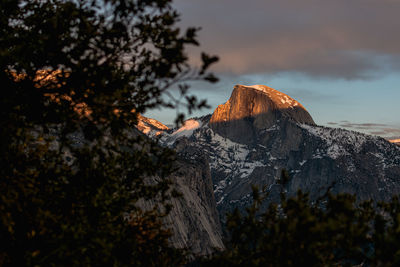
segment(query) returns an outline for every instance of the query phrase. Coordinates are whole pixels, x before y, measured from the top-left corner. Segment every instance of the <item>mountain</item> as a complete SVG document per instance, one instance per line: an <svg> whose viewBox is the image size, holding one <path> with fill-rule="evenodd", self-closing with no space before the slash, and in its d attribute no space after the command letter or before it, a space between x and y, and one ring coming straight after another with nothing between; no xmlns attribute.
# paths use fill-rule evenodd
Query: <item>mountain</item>
<svg viewBox="0 0 400 267"><path fill-rule="evenodd" d="M236 142L248 144L257 144L261 139L260 131L272 127L278 121L284 122L288 120L292 120L299 123L315 124L312 118L303 106L298 102L287 95L269 87L262 85L246 86L240 85L236 85L229 100L225 104L218 106L212 115L210 121L210 127L214 132L231 140Z"/></svg>
<svg viewBox="0 0 400 267"><path fill-rule="evenodd" d="M165 125L158 121L157 120L145 117L139 114L137 120L138 118L138 122L137 127L140 131L149 136L152 137L156 136L168 130L169 128Z"/></svg>
<svg viewBox="0 0 400 267"><path fill-rule="evenodd" d="M223 222L225 214L235 208L243 209L252 202L251 189L252 184L264 187L269 194L263 205L267 206L270 202L279 202L280 192L285 191L288 196L295 195L298 189L309 192L311 201L321 197L329 190L333 193L345 192L355 194L358 200L372 199L376 201L387 200L400 193L400 148L382 138L346 130L317 126L310 115L300 103L285 94L263 85L246 86L236 85L230 98L226 103L217 107L213 114L188 120L183 127L159 134L159 140L165 145L172 147L180 140L208 156L216 203ZM282 170L286 170L290 176L284 186L280 181Z"/></svg>
<svg viewBox="0 0 400 267"><path fill-rule="evenodd" d="M214 196L213 187L209 165L208 156L201 150L185 141L187 139L175 138L173 143L176 154L176 158L173 168L175 171L167 177L171 182L171 190L175 190L182 195L169 201L172 206L172 210L164 220L165 226L172 229L172 236L170 239L171 244L177 248L184 248L189 249L194 256L205 255L209 255L217 249L223 249L224 245L222 239L222 230ZM137 128L142 132L153 138L168 131L168 127L156 120L147 118L140 115L138 118L138 124ZM140 201L140 206L144 209L151 209L155 204L151 201ZM150 183L155 183L158 177L150 177ZM184 132L184 126L176 134L178 138L181 132Z"/></svg>
<svg viewBox="0 0 400 267"><path fill-rule="evenodd" d="M216 206L208 158L205 154L189 144L188 144L185 139L176 141L175 148L178 154L178 159L175 167L177 170L170 177L172 181L172 187L182 194L182 197L173 199L171 203L173 207L166 220L172 226L173 234L171 241L176 247L183 248L189 248L194 255L209 255L217 249L223 249L224 245L222 241L222 230Z"/></svg>
<svg viewBox="0 0 400 267"><path fill-rule="evenodd" d="M399 146L400 146L400 139L393 139L388 141L390 142Z"/></svg>

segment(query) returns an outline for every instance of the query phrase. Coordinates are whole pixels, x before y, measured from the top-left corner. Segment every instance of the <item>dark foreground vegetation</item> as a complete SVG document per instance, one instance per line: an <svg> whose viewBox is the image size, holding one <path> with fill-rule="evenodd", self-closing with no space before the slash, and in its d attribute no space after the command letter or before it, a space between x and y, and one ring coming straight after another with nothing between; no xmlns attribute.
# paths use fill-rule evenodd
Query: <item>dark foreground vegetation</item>
<svg viewBox="0 0 400 267"><path fill-rule="evenodd" d="M168 242L170 231L162 226L161 220L171 208L166 201L170 197L168 176L174 156L172 152L149 141L136 131L137 115L151 108L184 106L190 111L204 106L205 102L187 94L186 81L199 79L213 82L217 79L206 71L217 58L201 54L202 66L196 69L190 68L185 52L186 45L197 45L196 35L197 29L180 30L176 25L178 17L169 0L91 1L70 0L28 1L0 0L0 130L0 266L178 266L187 263L187 252L173 248ZM227 226L230 234L226 250L207 259L199 260L200 264L230 266L300 266L353 265L362 263L371 265L396 266L400 260L400 205L398 201L376 207L370 201L356 206L354 198L346 195L330 196L318 203L309 203L306 195L300 193L295 199L283 199L280 206L273 205L260 217L258 207L261 200L255 190L255 200L247 215L230 214ZM151 198L156 204L151 210L142 210L137 202ZM157 177L156 183L147 181L147 177ZM183 120L179 113L177 123Z"/></svg>
<svg viewBox="0 0 400 267"><path fill-rule="evenodd" d="M161 220L171 208L167 205L169 182L165 177L170 173L173 153L152 143L135 130L138 115L152 108L161 107L193 109L206 105L187 93L187 80L204 80L213 82L217 79L207 71L208 66L218 59L202 54L202 65L196 69L189 66L185 52L187 45L197 45L195 27L183 31L176 26L179 16L171 6L171 0L92 0L37 0L30 1L0 0L0 116L1 120L0 173L0 266L174 266L182 264L185 259L183 253L171 247L168 242L169 230L162 228ZM152 209L141 210L137 200L151 200L156 203ZM149 183L149 177L158 177ZM178 123L183 117L178 113Z"/></svg>
<svg viewBox="0 0 400 267"><path fill-rule="evenodd" d="M381 203L376 206L372 200L356 204L356 197L348 194L332 195L328 193L316 202L312 204L307 195L299 191L296 197L288 198L282 193L280 205L273 204L264 212L260 212L259 207L263 198L258 189L254 188L254 202L243 216L237 211L228 216L227 226L230 236L226 250L203 261L204 266L400 266L400 203L397 197L389 203Z"/></svg>

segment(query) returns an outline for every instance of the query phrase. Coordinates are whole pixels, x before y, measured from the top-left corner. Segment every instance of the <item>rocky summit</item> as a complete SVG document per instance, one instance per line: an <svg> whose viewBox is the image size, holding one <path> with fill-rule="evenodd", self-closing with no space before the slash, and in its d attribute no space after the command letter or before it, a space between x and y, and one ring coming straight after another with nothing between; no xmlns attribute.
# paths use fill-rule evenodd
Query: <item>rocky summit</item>
<svg viewBox="0 0 400 267"><path fill-rule="evenodd" d="M233 141L248 144L256 144L261 141L262 132L274 125L279 121L282 123L288 121L313 125L315 124L312 118L303 106L298 102L289 96L269 87L262 85L245 86L243 85L236 85L229 100L225 104L218 106L212 115L209 124L210 127L214 132L226 137Z"/></svg>
<svg viewBox="0 0 400 267"><path fill-rule="evenodd" d="M246 86L236 85L229 100L224 104L217 107L213 114L187 120L181 128L165 131L157 136L164 145L177 148L182 141L193 151L204 153L208 158L215 200L220 217L223 223L226 213L236 208L242 210L252 202L252 192L251 185L258 185L269 193L264 203L265 208L271 202L279 203L280 193L285 191L288 196L294 196L299 189L309 193L312 201L325 195L327 191L334 193L345 192L355 194L358 200L371 199L375 201L389 200L392 196L400 194L400 147L382 138L347 130L317 126L310 115L300 103L287 95L269 87L261 85ZM288 173L287 181L282 184L281 175L283 170Z"/></svg>

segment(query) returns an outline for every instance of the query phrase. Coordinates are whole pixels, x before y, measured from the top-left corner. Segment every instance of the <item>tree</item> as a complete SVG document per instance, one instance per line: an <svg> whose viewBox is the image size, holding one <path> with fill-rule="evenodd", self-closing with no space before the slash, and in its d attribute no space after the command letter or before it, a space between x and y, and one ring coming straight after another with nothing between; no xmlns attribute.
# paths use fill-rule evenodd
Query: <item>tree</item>
<svg viewBox="0 0 400 267"><path fill-rule="evenodd" d="M227 225L230 237L226 245L228 249L203 260L203 266L361 266L398 266L400 262L400 230L399 226L400 218L400 202L396 197L389 203L381 203L376 205L371 201L356 203L355 196L347 194L333 195L329 193L314 203L310 202L308 195L299 191L296 197L288 198L283 194L279 205L271 204L266 211L260 212L260 205L263 200L258 189L253 188L253 204L247 208L246 214L241 214L236 210L228 216Z"/></svg>
<svg viewBox="0 0 400 267"><path fill-rule="evenodd" d="M0 0L0 81L2 85L0 109L1 120L0 217L0 265L105 265L177 265L183 262L182 253L170 247L167 241L169 230L163 228L160 220L171 208L164 203L168 198L169 181L165 178L170 172L173 153L148 140L135 130L138 114L152 108L185 106L190 110L205 106L205 102L187 94L187 81L198 79L213 82L217 79L206 70L217 58L202 54L203 65L198 69L190 67L184 49L189 45L198 45L195 27L182 32L176 25L180 15L171 7L171 0L91 0L44 0L30 1ZM149 210L142 210L137 204L138 199L151 199L160 204ZM176 100L171 92L172 85L178 87L182 101ZM150 176L158 183L148 182ZM177 123L183 118L180 113Z"/></svg>

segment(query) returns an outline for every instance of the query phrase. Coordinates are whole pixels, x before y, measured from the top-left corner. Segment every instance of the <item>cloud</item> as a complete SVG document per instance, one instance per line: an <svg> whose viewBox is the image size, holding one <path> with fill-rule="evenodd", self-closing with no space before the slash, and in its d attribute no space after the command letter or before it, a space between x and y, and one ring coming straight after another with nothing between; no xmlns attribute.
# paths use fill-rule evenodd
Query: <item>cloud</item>
<svg viewBox="0 0 400 267"><path fill-rule="evenodd" d="M354 123L347 121L342 121L338 122L328 122L327 125L330 126L344 128L350 130L358 131L363 132L368 134L377 135L387 139L395 139L400 138L400 128L395 128L396 126L390 124L376 123Z"/></svg>
<svg viewBox="0 0 400 267"><path fill-rule="evenodd" d="M345 122L347 123L343 123L339 124L340 127L347 128L351 128L365 130L380 128L390 127L386 124L372 123L355 123Z"/></svg>
<svg viewBox="0 0 400 267"><path fill-rule="evenodd" d="M390 128L382 128L382 129L377 131L373 131L371 132L372 134L381 135L400 135L400 129Z"/></svg>
<svg viewBox="0 0 400 267"><path fill-rule="evenodd" d="M314 77L324 77L350 79L368 79L377 77L383 71L400 70L400 36L398 32L400 21L398 17L400 10L400 1L390 0L338 0L334 1L314 0L282 0L278 1L266 0L221 0L217 1L205 0L178 0L175 5L182 13L182 26L201 26L202 30L199 36L201 43L201 50L220 55L221 61L214 67L215 71L238 74L261 73L297 72ZM198 53L199 51L193 50L189 53Z"/></svg>
<svg viewBox="0 0 400 267"><path fill-rule="evenodd" d="M303 101L309 102L313 102L326 101L328 98L330 103L342 103L347 100L346 99L345 97L338 95L331 94L327 92L323 91L319 91L302 88L284 88L281 90L288 94L292 97L296 99L300 99Z"/></svg>

